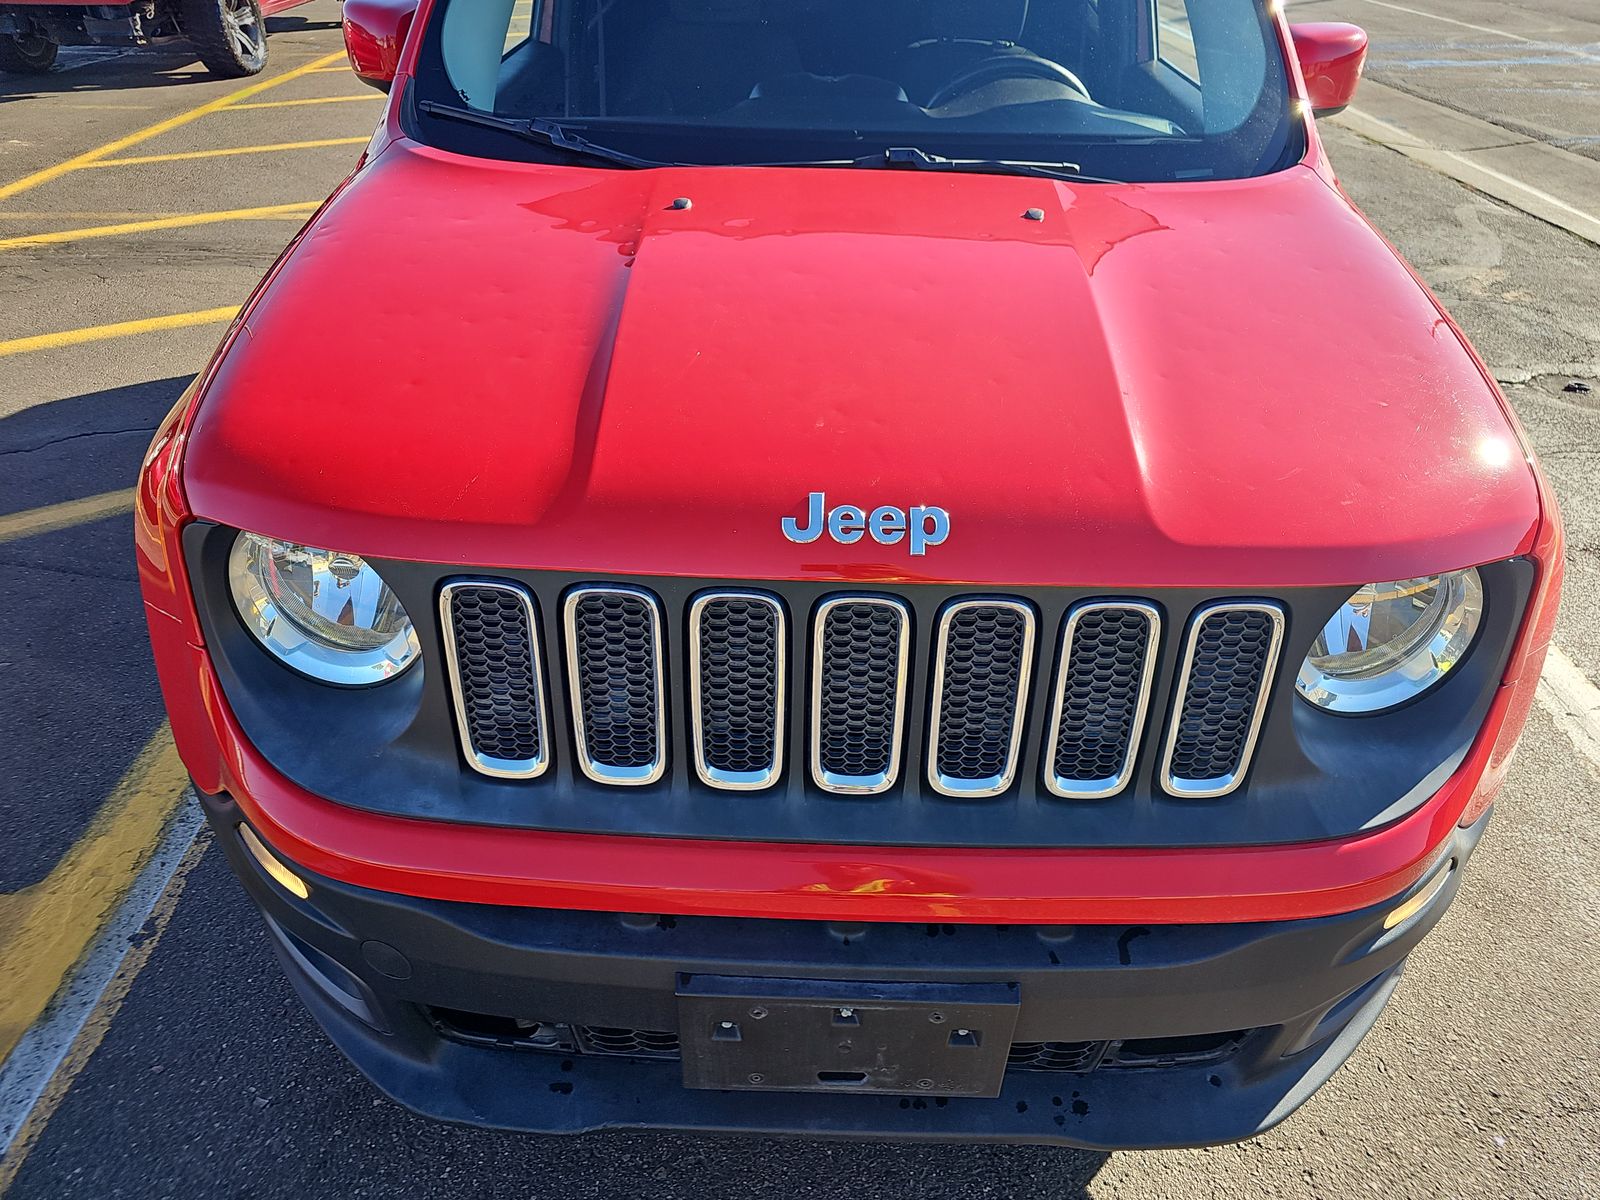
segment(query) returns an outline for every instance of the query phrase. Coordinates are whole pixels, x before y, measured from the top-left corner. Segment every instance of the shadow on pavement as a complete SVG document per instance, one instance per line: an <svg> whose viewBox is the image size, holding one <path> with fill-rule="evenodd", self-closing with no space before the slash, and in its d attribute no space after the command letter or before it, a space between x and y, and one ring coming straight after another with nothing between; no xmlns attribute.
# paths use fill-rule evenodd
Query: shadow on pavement
<svg viewBox="0 0 1600 1200"><path fill-rule="evenodd" d="M0 73L0 104L49 96L99 93L191 84L215 80L187 49L179 47L126 50L108 54L108 48L63 48L58 64L48 72L36 75Z"/></svg>
<svg viewBox="0 0 1600 1200"><path fill-rule="evenodd" d="M134 483L142 457L155 428L193 377L184 375L114 388L36 405L0 419L0 479L5 480L0 512L15 512L128 487ZM26 543L12 543L5 549L12 550Z"/></svg>
<svg viewBox="0 0 1600 1200"><path fill-rule="evenodd" d="M183 42L155 47L64 47L56 67L41 75L0 73L0 103L58 95L89 94L174 86L217 81L217 77L208 72ZM340 22L291 15L269 18L266 23L269 37L281 34L339 30ZM270 44L267 75L273 73ZM249 79L235 80L238 86L248 86Z"/></svg>
<svg viewBox="0 0 1600 1200"><path fill-rule="evenodd" d="M77 526L0 543L0 773L0 893L13 891L44 878L78 837L163 719L134 569L130 517L125 513ZM190 380L182 376L94 393L30 408L0 420L0 512L9 514L131 487L154 428Z"/></svg>
<svg viewBox="0 0 1600 1200"><path fill-rule="evenodd" d="M269 18L266 23L269 36L282 33L341 29L340 20L317 20L301 15L288 14Z"/></svg>

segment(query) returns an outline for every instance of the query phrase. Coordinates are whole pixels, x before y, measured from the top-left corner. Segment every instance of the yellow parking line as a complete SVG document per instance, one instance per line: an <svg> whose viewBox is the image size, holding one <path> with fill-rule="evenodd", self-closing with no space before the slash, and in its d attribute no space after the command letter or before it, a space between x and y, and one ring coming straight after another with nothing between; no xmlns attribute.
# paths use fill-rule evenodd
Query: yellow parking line
<svg viewBox="0 0 1600 1200"><path fill-rule="evenodd" d="M0 992L0 1060L7 1056L50 1001L63 980L133 883L183 794L187 778L165 722L115 787L85 832L44 880L15 893L0 896L0 976L7 984Z"/></svg>
<svg viewBox="0 0 1600 1200"><path fill-rule="evenodd" d="M15 339L0 342L0 357L27 352L57 348L88 342L193 326L226 322L238 313L238 305L115 323Z"/></svg>
<svg viewBox="0 0 1600 1200"><path fill-rule="evenodd" d="M0 185L0 200L6 199L210 114L226 108L238 101L276 87L345 56L342 50L316 59L277 76L257 82L24 177L9 184Z"/></svg>
<svg viewBox="0 0 1600 1200"><path fill-rule="evenodd" d="M135 489L127 488L115 491L0 516L0 544L47 533L130 511L134 504Z"/></svg>
<svg viewBox="0 0 1600 1200"><path fill-rule="evenodd" d="M373 92L365 94L300 99L236 104L227 106L227 111L236 111L308 106L332 103L374 101L386 100L386 96L380 93Z"/></svg>
<svg viewBox="0 0 1600 1200"><path fill-rule="evenodd" d="M72 242L95 238L186 227L237 220L253 220L308 216L317 206L317 201L286 204L243 209L193 213L147 220L48 232L0 239L0 251Z"/></svg>
<svg viewBox="0 0 1600 1200"><path fill-rule="evenodd" d="M338 65L319 67L308 73L350 73L352 69L347 60L344 64Z"/></svg>
<svg viewBox="0 0 1600 1200"><path fill-rule="evenodd" d="M30 220L89 219L105 221L114 220L155 219L163 217L185 215L181 212L152 210L138 211L84 211L62 210L0 210L0 220Z"/></svg>
<svg viewBox="0 0 1600 1200"><path fill-rule="evenodd" d="M129 950L76 1039L15 1135L9 1149L0 1161L0 1195L4 1195L19 1173L23 1163L62 1102L105 1037L131 989L167 929L192 872L212 842L202 831L185 853L166 888L151 911L140 938Z"/></svg>
<svg viewBox="0 0 1600 1200"><path fill-rule="evenodd" d="M133 156L100 160L86 165L93 168L117 167L131 165L180 161L249 154L278 152L304 149L364 144L371 140L367 136L359 136L231 147L156 155Z"/></svg>

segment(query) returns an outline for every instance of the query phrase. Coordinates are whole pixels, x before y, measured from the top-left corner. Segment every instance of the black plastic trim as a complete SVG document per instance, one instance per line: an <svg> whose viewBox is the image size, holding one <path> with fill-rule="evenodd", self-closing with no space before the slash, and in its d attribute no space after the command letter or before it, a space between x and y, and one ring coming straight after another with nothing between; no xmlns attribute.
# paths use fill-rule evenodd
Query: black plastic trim
<svg viewBox="0 0 1600 1200"><path fill-rule="evenodd" d="M1327 918L1245 924L1057 927L875 923L839 926L817 921L657 916L513 908L418 899L352 887L292 867L309 885L308 901L280 890L231 835L217 840L267 920L292 983L332 1039L379 1088L404 1105L439 1119L539 1132L645 1127L841 1136L1054 1142L1108 1148L1207 1144L1245 1138L1284 1119L1338 1068L1376 1019L1409 955L1454 899L1462 872L1454 870L1415 916L1385 932L1384 916L1435 879L1371 908ZM1072 1077L1008 1071L1000 1098L910 1103L900 1097L689 1091L679 1062L537 1053L444 1037L431 1015L440 1008L534 1020L681 1033L683 981L704 975L838 983L1016 984L1019 999L1013 1040L1057 1042L1180 1038L1225 1031L1254 1030L1224 1062L1160 1062ZM1483 832L1487 816L1440 848L1442 861L1464 863ZM214 828L229 833L242 815L224 795L202 799ZM373 1010L370 1022L347 1003L346 973L358 981ZM331 979L319 976L324 963L338 964Z"/></svg>
<svg viewBox="0 0 1600 1200"><path fill-rule="evenodd" d="M1132 596L1114 589L1020 587L1006 591L913 583L891 589L911 610L912 634L903 761L896 785L878 796L837 796L818 789L807 770L810 671L789 671L783 777L760 793L732 794L705 786L695 774L688 716L687 615L695 595L709 588L759 587L782 597L790 663L807 663L812 613L826 597L859 591L832 582L578 575L564 572L501 570L369 559L418 623L423 661L392 683L353 692L306 680L283 667L249 635L233 610L225 573L233 529L197 522L185 530L185 546L206 641L226 696L247 736L278 770L305 789L342 804L391 815L559 831L704 839L880 845L1035 847L1278 844L1341 837L1396 819L1424 803L1462 761L1481 726L1507 659L1533 579L1533 566L1522 558L1482 566L1486 611L1476 644L1446 682L1405 708L1357 721L1323 712L1297 698L1294 675L1318 629L1360 584L1261 594L1213 589L1158 589ZM457 745L437 612L438 588L463 575L520 582L536 595L544 646L562 646L560 597L577 584L613 584L643 588L660 598L664 633L669 769L655 785L623 788L594 783L578 772L565 680L548 680L552 768L537 780L497 780L470 770ZM1028 601L1040 615L1020 763L1007 791L983 800L940 796L927 786L928 705L938 613L951 600L1001 594ZM1147 600L1162 613L1162 634L1148 722L1129 785L1116 796L1090 800L1057 798L1044 787L1043 770L1061 624L1073 605L1091 598ZM1218 600L1268 599L1284 607L1287 623L1279 666L1249 777L1239 791L1214 799L1167 797L1154 781L1173 705L1182 632L1197 607Z"/></svg>

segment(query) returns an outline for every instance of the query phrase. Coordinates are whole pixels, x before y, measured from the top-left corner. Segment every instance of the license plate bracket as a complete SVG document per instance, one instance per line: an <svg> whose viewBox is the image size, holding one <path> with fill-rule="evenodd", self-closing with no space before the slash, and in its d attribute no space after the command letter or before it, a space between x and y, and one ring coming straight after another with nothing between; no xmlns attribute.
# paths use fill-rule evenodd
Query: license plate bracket
<svg viewBox="0 0 1600 1200"><path fill-rule="evenodd" d="M995 1097L1000 1093L1021 997L1016 983L878 983L694 975L681 977L677 989L684 1086L700 1089L901 1094L905 1095Z"/></svg>

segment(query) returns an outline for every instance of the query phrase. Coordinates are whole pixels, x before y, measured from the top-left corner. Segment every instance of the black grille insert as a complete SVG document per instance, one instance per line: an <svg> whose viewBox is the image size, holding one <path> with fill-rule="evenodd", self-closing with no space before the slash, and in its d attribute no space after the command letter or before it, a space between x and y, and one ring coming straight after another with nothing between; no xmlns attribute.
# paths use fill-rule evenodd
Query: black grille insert
<svg viewBox="0 0 1600 1200"><path fill-rule="evenodd" d="M648 784L660 778L666 766L660 615L655 597L635 589L597 587L577 589L566 598L566 617L570 681L580 765L591 778L609 784Z"/></svg>
<svg viewBox="0 0 1600 1200"><path fill-rule="evenodd" d="M487 1048L661 1060L681 1059L681 1044L677 1032L536 1021L441 1008L425 1010L437 1032L451 1040ZM1015 1041L1008 1050L1007 1071L1084 1074L1099 1070L1153 1070L1212 1065L1233 1058L1258 1030L1237 1030L1228 1032L1170 1037L1100 1041Z"/></svg>
<svg viewBox="0 0 1600 1200"><path fill-rule="evenodd" d="M681 1055L677 1033L629 1028L578 1025L561 1022L546 1022L443 1008L430 1008L427 1012L436 1030L451 1040L489 1048L546 1051L567 1054L580 1053L594 1055L676 1060Z"/></svg>
<svg viewBox="0 0 1600 1200"><path fill-rule="evenodd" d="M718 593L698 598L691 608L692 664L692 713L695 724L696 768L703 781L715 787L739 790L767 787L781 774L785 650L783 609L775 598L759 594Z"/></svg>
<svg viewBox="0 0 1600 1200"><path fill-rule="evenodd" d="M828 600L818 608L814 638L813 721L813 774L818 785L829 791L862 794L881 792L893 786L899 774L910 623L908 611L900 601L884 598L848 597Z"/></svg>
<svg viewBox="0 0 1600 1200"><path fill-rule="evenodd" d="M676 1059L680 1057L679 1039L676 1033L626 1028L576 1025L571 1027L581 1050L588 1054L664 1059Z"/></svg>
<svg viewBox="0 0 1600 1200"><path fill-rule="evenodd" d="M1102 1067L1120 1069L1155 1069L1215 1063L1233 1057L1243 1046L1254 1031L1241 1030L1220 1033L1161 1038L1128 1039L1110 1043Z"/></svg>
<svg viewBox="0 0 1600 1200"><path fill-rule="evenodd" d="M936 695L933 706L929 779L936 791L957 796L991 796L1008 788L1015 773L1032 659L1035 616L1030 608L1013 601L966 601L948 607L941 618L935 675Z"/></svg>
<svg viewBox="0 0 1600 1200"><path fill-rule="evenodd" d="M1244 1045L1254 1030L1160 1038L1069 1042L1013 1042L1008 1061L1008 1070L1081 1074L1099 1070L1141 1070L1184 1067L1215 1064L1233 1057Z"/></svg>
<svg viewBox="0 0 1600 1200"><path fill-rule="evenodd" d="M529 778L542 773L548 764L536 612L532 595L517 585L482 582L446 583L440 601L462 750L475 769L494 776Z"/></svg>
<svg viewBox="0 0 1600 1200"><path fill-rule="evenodd" d="M1283 631L1283 610L1268 604L1232 602L1207 606L1194 616L1179 682L1177 708L1168 743L1163 778L1166 789L1180 796L1220 796L1235 790L1243 781L1263 716Z"/></svg>
<svg viewBox="0 0 1600 1200"><path fill-rule="evenodd" d="M1085 1073L1093 1070L1099 1063L1106 1047L1106 1042L1079 1041L1075 1042L1014 1042L1009 1051L1008 1070L1074 1073Z"/></svg>
<svg viewBox="0 0 1600 1200"><path fill-rule="evenodd" d="M1046 784L1054 795L1072 798L1107 796L1120 792L1129 782L1148 708L1161 618L1149 604L1096 603L1076 607L1068 616L1064 626L1054 714L1046 763Z"/></svg>
<svg viewBox="0 0 1600 1200"><path fill-rule="evenodd" d="M789 739L804 736L810 774L820 789L841 794L876 794L898 787L907 768L903 741L913 713L928 723L909 755L925 790L959 798L1001 795L1016 787L1034 671L1035 609L1020 598L989 596L948 599L934 622L929 680L910 709L912 617L907 601L886 595L837 595L819 600L809 630L793 644L810 665L798 684L786 675L791 640L782 599L768 591L701 591L674 603L671 626L686 634L683 682L687 750L701 785L723 790L767 790L781 781ZM655 784L669 767L667 613L652 591L620 584L581 584L566 591L561 606L562 654L551 668L566 680L546 680L538 600L515 579L454 579L440 588L439 611L459 744L468 765L481 774L527 780L547 773L557 744L570 735L581 774L607 785ZM1062 798L1114 797L1131 787L1148 727L1164 630L1159 610L1148 601L1107 599L1084 601L1066 613L1049 675L1053 680L1035 782ZM1223 796L1243 786L1277 670L1286 614L1272 601L1216 601L1194 610L1183 641L1156 777L1157 785L1180 799ZM553 730L548 689L565 689L570 730ZM803 699L810 719L791 729L787 709Z"/></svg>

